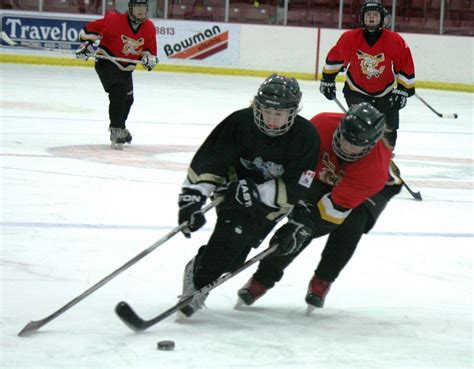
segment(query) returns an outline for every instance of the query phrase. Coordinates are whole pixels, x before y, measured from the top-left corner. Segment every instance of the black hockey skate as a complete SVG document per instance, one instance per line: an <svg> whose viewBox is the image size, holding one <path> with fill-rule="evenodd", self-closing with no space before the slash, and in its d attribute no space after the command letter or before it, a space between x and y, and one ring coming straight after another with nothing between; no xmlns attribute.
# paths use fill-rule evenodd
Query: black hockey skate
<svg viewBox="0 0 474 369"><path fill-rule="evenodd" d="M126 143L130 144L133 138L128 129L124 128L117 128L111 127L110 130L110 135L111 147L112 149L121 150L123 149L123 145Z"/></svg>

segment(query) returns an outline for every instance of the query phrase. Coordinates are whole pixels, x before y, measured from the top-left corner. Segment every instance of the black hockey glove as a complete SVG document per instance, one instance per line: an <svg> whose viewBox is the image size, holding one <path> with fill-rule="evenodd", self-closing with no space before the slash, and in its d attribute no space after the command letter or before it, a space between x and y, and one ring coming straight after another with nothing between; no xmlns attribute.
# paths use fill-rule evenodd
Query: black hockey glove
<svg viewBox="0 0 474 369"><path fill-rule="evenodd" d="M276 255L286 255L295 254L308 244L312 238L312 224L310 210L305 206L298 204L295 207L287 223L277 230L270 242L271 245L278 244L278 248L275 252Z"/></svg>
<svg viewBox="0 0 474 369"><path fill-rule="evenodd" d="M406 106L407 102L408 94L406 90L396 88L396 89L392 90L391 94L389 99L392 111L393 110L400 110L404 108Z"/></svg>
<svg viewBox="0 0 474 369"><path fill-rule="evenodd" d="M91 55L95 53L95 51L91 43L87 41L82 43L81 43L79 47L75 52L76 58L82 60L87 61Z"/></svg>
<svg viewBox="0 0 474 369"><path fill-rule="evenodd" d="M260 196L256 185L251 179L243 179L237 182L231 182L222 190L217 191L225 196L225 200L221 206L222 209L230 209L239 211L243 211L249 215L253 215L255 211L255 205L260 202Z"/></svg>
<svg viewBox="0 0 474 369"><path fill-rule="evenodd" d="M329 100L334 100L336 97L336 84L334 80L332 81L324 80L323 78L320 83L320 92Z"/></svg>
<svg viewBox="0 0 474 369"><path fill-rule="evenodd" d="M271 245L278 244L278 248L276 249L275 254L280 256L285 255L296 254L302 247L306 245L311 238L311 228L303 224L290 219L287 223L277 230L275 234L272 238L270 242Z"/></svg>
<svg viewBox="0 0 474 369"><path fill-rule="evenodd" d="M182 231L186 238L190 238L192 232L196 231L203 226L206 222L204 215L201 210L206 200L206 196L203 195L200 191L191 189L183 189L183 192L179 196L179 201L178 203L179 207L178 222L180 225L187 221L187 226Z"/></svg>

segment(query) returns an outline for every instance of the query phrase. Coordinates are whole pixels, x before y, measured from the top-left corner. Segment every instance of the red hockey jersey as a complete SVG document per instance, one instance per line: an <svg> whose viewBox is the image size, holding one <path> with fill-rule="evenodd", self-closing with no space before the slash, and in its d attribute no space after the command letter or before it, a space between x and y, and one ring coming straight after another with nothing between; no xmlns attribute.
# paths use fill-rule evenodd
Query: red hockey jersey
<svg viewBox="0 0 474 369"><path fill-rule="evenodd" d="M361 28L344 32L336 44L328 53L323 71L323 78L333 80L342 69L346 69L346 86L351 90L375 97L381 97L390 93L397 83L404 87L410 96L414 94L415 78L414 62L408 45L398 33L384 29L379 39L371 47L367 42L364 36L364 30Z"/></svg>
<svg viewBox="0 0 474 369"><path fill-rule="evenodd" d="M136 31L132 28L129 18L128 13L119 14L114 12L108 12L104 18L94 21L88 22L79 34L82 41L89 41L93 42L100 39L100 43L97 53L104 55L138 60L147 52L153 55L157 55L156 33L154 24L148 19L141 23ZM136 64L113 61L122 71L134 71Z"/></svg>
<svg viewBox="0 0 474 369"><path fill-rule="evenodd" d="M384 187L388 179L388 174L392 151L380 140L367 155L355 162L346 162L338 158L333 149L332 144L334 132L339 124L344 115L340 113L320 113L313 117L311 121L319 133L321 140L321 146L320 153L316 169L316 178L323 183L332 187L330 196L331 200L317 204L321 213L331 214L337 211L333 208L334 204L347 209L352 209L358 206L369 197L377 193Z"/></svg>

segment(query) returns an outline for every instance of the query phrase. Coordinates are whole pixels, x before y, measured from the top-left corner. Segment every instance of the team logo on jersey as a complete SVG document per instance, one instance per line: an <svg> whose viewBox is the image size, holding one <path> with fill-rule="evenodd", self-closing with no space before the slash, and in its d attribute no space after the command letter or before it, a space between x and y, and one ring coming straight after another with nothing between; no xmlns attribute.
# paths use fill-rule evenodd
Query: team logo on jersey
<svg viewBox="0 0 474 369"><path fill-rule="evenodd" d="M361 69L363 74L367 76L367 79L371 79L372 77L379 78L381 74L385 71L385 66L381 66L377 68L379 63L383 62L385 59L384 52L374 56L367 53L365 53L358 49L357 53L358 59L362 61L360 63Z"/></svg>
<svg viewBox="0 0 474 369"><path fill-rule="evenodd" d="M247 170L251 171L255 171L261 174L265 180L270 180L276 178L278 178L282 176L284 172L283 166L270 161L266 162L260 157L256 157L253 161L247 160L243 158L240 159L241 163Z"/></svg>
<svg viewBox="0 0 474 369"><path fill-rule="evenodd" d="M323 155L323 166L319 174L319 178L322 182L327 184L331 186L337 186L341 181L344 175L344 170L337 170L336 166L331 162L329 154L326 151Z"/></svg>
<svg viewBox="0 0 474 369"><path fill-rule="evenodd" d="M124 35L121 35L121 39L123 43L123 46L122 51L124 55L140 55L142 50L142 46L144 45L144 39L143 37L136 40L132 38L130 38Z"/></svg>

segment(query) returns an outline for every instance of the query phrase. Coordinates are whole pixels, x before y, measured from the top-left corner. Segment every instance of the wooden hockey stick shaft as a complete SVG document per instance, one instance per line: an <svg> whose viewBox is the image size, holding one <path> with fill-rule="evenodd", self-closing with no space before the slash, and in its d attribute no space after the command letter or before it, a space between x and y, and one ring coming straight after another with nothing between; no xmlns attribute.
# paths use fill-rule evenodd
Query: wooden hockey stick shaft
<svg viewBox="0 0 474 369"><path fill-rule="evenodd" d="M334 100L341 110L345 113L347 113L347 109L344 106L337 98L336 96L334 99Z"/></svg>
<svg viewBox="0 0 474 369"><path fill-rule="evenodd" d="M67 50L63 50L55 48L44 47L40 46L31 45L27 43L23 44L15 41L10 38L4 31L1 31L1 40L10 46L15 46L27 48L36 50L49 51L69 55L75 55ZM131 59L127 58L115 57L95 53L93 54L88 54L88 56L93 58L114 61L129 63L136 64L142 64L144 63L140 60Z"/></svg>
<svg viewBox="0 0 474 369"><path fill-rule="evenodd" d="M181 231L187 226L187 222L185 222L176 227L149 247L124 264L78 296L50 315L40 320L29 322L18 334L18 336L24 336L29 335L59 316L84 299L121 273L130 267L150 253ZM203 214L218 205L223 199L223 197L218 197L211 202L205 207L202 210Z"/></svg>

